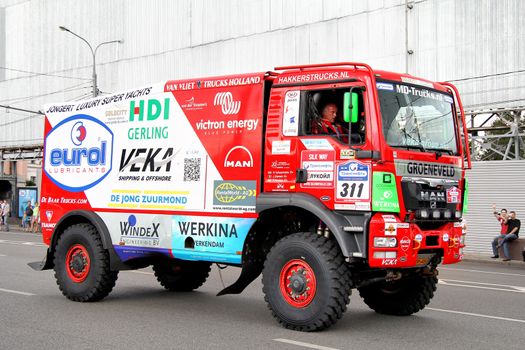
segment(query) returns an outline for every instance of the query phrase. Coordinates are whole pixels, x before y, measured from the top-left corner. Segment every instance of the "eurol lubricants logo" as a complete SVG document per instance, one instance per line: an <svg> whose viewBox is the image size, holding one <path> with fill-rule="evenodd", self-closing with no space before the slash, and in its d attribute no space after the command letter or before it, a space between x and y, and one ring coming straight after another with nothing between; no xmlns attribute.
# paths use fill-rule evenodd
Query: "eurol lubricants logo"
<svg viewBox="0 0 525 350"><path fill-rule="evenodd" d="M62 121L53 128L47 136L45 142L45 157L44 170L48 177L60 188L73 192L79 192L91 188L101 181L110 173L112 166L113 133L109 128L98 120L88 115L78 114Z"/></svg>

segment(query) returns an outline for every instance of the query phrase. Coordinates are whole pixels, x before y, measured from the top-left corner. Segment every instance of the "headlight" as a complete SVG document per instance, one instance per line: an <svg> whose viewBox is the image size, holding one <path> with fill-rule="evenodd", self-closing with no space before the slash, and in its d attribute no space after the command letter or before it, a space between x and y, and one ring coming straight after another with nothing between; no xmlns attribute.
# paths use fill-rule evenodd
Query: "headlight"
<svg viewBox="0 0 525 350"><path fill-rule="evenodd" d="M383 248L393 248L397 246L397 239L394 237L374 237L374 247Z"/></svg>

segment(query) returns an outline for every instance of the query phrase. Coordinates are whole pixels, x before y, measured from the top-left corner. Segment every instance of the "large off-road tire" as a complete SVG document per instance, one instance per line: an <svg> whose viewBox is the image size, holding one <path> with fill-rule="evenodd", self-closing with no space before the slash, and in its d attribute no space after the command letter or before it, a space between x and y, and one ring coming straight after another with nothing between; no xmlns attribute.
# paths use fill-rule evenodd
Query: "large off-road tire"
<svg viewBox="0 0 525 350"><path fill-rule="evenodd" d="M436 276L426 276L414 275L397 281L376 283L362 288L358 288L360 294L366 304L377 313L390 315L405 316L415 313L425 308L433 297L438 280Z"/></svg>
<svg viewBox="0 0 525 350"><path fill-rule="evenodd" d="M183 292L188 292L196 289L203 285L209 275L211 268L211 263L207 262L197 261L173 260L164 260L153 265L153 269L158 280L163 287L170 291Z"/></svg>
<svg viewBox="0 0 525 350"><path fill-rule="evenodd" d="M54 266L55 276L58 285L64 296L71 300L81 302L88 302L101 300L109 294L113 288L118 277L118 271L110 271L109 253L104 248L100 237L96 229L92 225L83 223L69 226L60 237L57 244L54 256Z"/></svg>
<svg viewBox="0 0 525 350"><path fill-rule="evenodd" d="M271 249L264 264L263 275L263 290L267 304L273 315L285 328L301 331L315 331L327 328L336 323L342 316L345 311L350 300L351 288L351 279L350 272L341 252L335 241L310 233L296 233L280 239Z"/></svg>

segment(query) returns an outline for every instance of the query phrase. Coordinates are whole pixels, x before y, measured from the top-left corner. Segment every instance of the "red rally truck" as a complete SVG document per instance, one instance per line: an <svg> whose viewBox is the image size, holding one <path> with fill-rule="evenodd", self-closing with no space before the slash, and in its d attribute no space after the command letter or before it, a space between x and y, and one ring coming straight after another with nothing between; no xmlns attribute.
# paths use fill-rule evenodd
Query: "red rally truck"
<svg viewBox="0 0 525 350"><path fill-rule="evenodd" d="M151 265L160 284L170 291L191 291L203 285L214 263L243 268L237 281L218 294L239 294L262 273L264 297L274 317L287 328L303 331L323 330L336 322L345 313L352 289L356 288L366 304L378 313L408 316L426 307L436 291L438 265L461 262L464 244L460 223L466 200L465 170L470 167L464 116L458 92L451 83L437 83L404 74L375 70L363 63L337 63L281 67L269 72L171 81L83 101L47 105L41 201L42 240L49 246L44 261L30 264L35 270L54 269L59 288L66 297L76 302L97 301L108 295L115 284L119 270L144 268ZM333 124L327 126L323 110L331 104Z"/></svg>

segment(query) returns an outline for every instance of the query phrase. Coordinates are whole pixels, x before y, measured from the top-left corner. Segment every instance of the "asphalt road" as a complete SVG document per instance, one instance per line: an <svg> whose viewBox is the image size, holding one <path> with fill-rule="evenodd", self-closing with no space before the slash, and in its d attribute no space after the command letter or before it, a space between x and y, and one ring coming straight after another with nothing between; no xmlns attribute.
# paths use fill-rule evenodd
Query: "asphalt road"
<svg viewBox="0 0 525 350"><path fill-rule="evenodd" d="M67 300L58 289L52 271L36 272L26 266L28 262L40 260L44 256L45 248L38 235L26 233L0 233L0 349L277 349L501 349L522 349L525 335L525 267L468 262L441 268L438 290L430 305L423 311L408 317L398 317L379 315L368 309L355 291L352 296L348 311L336 325L326 331L314 333L300 333L281 328L271 315L263 299L260 280L256 281L240 295L214 296L222 287L218 270L214 268L210 277L202 288L192 293L170 293L162 289L149 269L130 272L120 272L116 287L108 298L96 303L77 303ZM221 272L225 285L235 280L239 269L229 268Z"/></svg>

